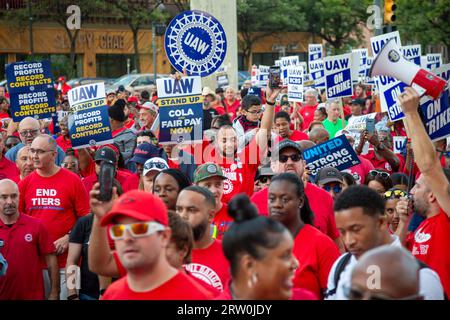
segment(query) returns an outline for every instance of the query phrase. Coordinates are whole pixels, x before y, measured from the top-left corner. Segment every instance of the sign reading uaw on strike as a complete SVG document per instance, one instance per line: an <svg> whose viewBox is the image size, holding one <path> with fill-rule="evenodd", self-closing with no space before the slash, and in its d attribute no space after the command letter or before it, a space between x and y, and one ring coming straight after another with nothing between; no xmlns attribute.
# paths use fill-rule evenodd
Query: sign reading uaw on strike
<svg viewBox="0 0 450 320"><path fill-rule="evenodd" d="M71 111L68 118L68 122L70 138L74 149L113 143L112 133L107 109L104 83L97 83L80 86L68 91L68 98Z"/></svg>
<svg viewBox="0 0 450 320"><path fill-rule="evenodd" d="M351 53L347 54L339 55L338 56L326 57L324 59L326 90L327 99L332 99L342 97L353 96L352 75L351 69L352 65L351 58Z"/></svg>
<svg viewBox="0 0 450 320"><path fill-rule="evenodd" d="M12 63L6 66L6 74L11 103L12 118L16 123L27 117L32 117L38 119L50 118L52 114L56 112L56 103L51 70L51 66L49 61L46 60L37 62L20 62Z"/></svg>
<svg viewBox="0 0 450 320"><path fill-rule="evenodd" d="M319 170L324 167L334 167L340 171L344 170L360 163L360 161L352 147L345 136L341 135L328 141L305 150L303 156L307 164L311 176L316 176Z"/></svg>
<svg viewBox="0 0 450 320"><path fill-rule="evenodd" d="M203 132L202 128L203 120L203 111L202 104L203 100L201 86L201 79L199 76L183 77L179 80L171 78L157 79L158 100L160 121L159 144L173 144L187 142L202 142L203 138Z"/></svg>

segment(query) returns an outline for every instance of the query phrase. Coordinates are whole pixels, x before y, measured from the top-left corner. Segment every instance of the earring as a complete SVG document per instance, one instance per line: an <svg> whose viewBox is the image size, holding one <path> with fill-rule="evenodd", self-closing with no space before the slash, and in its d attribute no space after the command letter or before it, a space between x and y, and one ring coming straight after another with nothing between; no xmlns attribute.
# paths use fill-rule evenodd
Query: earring
<svg viewBox="0 0 450 320"><path fill-rule="evenodd" d="M247 284L249 288L252 288L257 282L257 277L256 273L253 273L250 279L249 279Z"/></svg>

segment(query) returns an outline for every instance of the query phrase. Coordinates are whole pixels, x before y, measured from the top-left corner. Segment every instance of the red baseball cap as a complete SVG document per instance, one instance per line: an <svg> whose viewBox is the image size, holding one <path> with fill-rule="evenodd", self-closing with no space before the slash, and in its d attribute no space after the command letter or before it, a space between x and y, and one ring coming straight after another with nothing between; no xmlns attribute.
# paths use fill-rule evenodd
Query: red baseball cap
<svg viewBox="0 0 450 320"><path fill-rule="evenodd" d="M128 103L132 102L139 103L139 102L138 98L134 96L131 96L129 97L127 102L130 102Z"/></svg>
<svg viewBox="0 0 450 320"><path fill-rule="evenodd" d="M106 226L112 224L113 219L118 216L126 216L142 221L154 221L168 227L168 212L165 204L160 198L148 192L140 190L131 190L120 196L115 202L110 212L103 217L101 221L101 226Z"/></svg>

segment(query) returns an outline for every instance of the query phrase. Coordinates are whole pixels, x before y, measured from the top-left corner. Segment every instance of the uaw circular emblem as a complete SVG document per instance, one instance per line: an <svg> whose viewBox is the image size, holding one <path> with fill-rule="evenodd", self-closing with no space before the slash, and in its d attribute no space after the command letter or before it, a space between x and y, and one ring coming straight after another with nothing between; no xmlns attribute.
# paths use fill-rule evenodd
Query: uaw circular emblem
<svg viewBox="0 0 450 320"><path fill-rule="evenodd" d="M29 233L24 236L25 241L30 242L32 241L32 234L29 234Z"/></svg>
<svg viewBox="0 0 450 320"><path fill-rule="evenodd" d="M388 54L388 59L392 62L394 63L399 61L400 60L400 56L398 52L395 50L390 50Z"/></svg>
<svg viewBox="0 0 450 320"><path fill-rule="evenodd" d="M221 65L225 57L227 48L227 44L225 32L218 20L211 15L205 12L197 10L183 11L171 21L166 30L165 37L165 50L171 64L177 71L182 72L184 68L189 75L195 75L205 77L215 72Z"/></svg>

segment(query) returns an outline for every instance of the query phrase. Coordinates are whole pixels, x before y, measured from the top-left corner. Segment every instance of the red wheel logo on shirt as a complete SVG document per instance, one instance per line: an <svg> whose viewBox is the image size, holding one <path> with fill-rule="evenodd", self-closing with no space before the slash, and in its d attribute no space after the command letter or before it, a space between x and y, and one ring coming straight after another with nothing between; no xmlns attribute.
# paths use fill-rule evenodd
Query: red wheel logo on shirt
<svg viewBox="0 0 450 320"><path fill-rule="evenodd" d="M185 265L184 268L193 276L205 282L215 288L221 291L223 291L223 285L220 278L215 271L210 268L207 266L200 264L194 263L190 263L192 264Z"/></svg>
<svg viewBox="0 0 450 320"><path fill-rule="evenodd" d="M29 233L24 236L25 241L30 242L33 240L32 235L33 234L29 234Z"/></svg>
<svg viewBox="0 0 450 320"><path fill-rule="evenodd" d="M232 182L228 179L224 180L224 194L230 194L233 190L233 186Z"/></svg>

